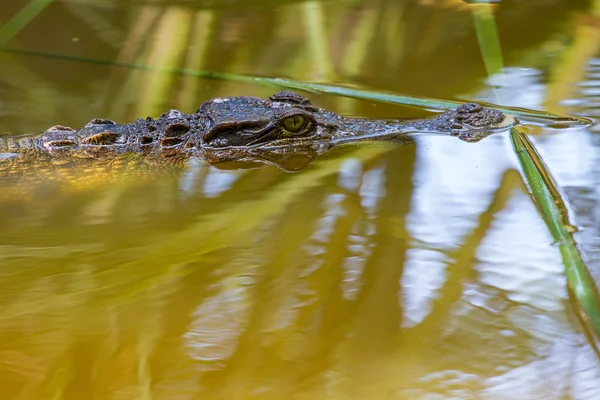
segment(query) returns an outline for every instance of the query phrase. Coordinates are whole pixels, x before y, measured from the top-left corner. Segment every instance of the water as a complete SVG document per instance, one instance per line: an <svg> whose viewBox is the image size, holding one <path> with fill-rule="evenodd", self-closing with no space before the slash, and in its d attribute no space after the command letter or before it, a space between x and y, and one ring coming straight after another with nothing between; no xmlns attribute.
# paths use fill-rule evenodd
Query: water
<svg viewBox="0 0 600 400"><path fill-rule="evenodd" d="M517 172L518 164L505 135L497 134L474 144L448 137L425 136L414 147L386 144L358 146L319 160L293 175L274 167L225 171L195 163L183 171L155 169L116 175L110 165L91 171L67 171L57 184L41 173L28 185L3 187L0 200L0 399L305 399L594 399L600 397L600 363L566 304L565 281L559 255ZM209 98L234 95L270 96L277 88L71 60L67 57L294 79L334 83L424 97L477 99L552 112L596 117L598 40L591 1L504 1L495 9L505 67L487 78L468 6L460 1L242 1L106 2L53 1L9 40L0 56L0 131L15 134L40 131L56 124L79 127L96 116L125 122L177 108L189 113ZM536 145L566 195L594 276L598 278L600 143L595 128L559 131L531 128ZM429 115L421 109L308 93L313 103L343 114L381 118ZM0 26L27 3L16 0L0 10Z"/></svg>

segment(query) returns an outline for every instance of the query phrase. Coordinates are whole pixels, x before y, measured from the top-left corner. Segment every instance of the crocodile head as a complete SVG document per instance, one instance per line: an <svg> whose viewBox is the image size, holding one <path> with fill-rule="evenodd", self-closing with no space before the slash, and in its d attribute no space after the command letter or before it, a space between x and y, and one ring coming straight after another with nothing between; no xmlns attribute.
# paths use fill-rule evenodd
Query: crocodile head
<svg viewBox="0 0 600 400"><path fill-rule="evenodd" d="M397 136L400 134L419 131L451 134L468 141L477 141L490 133L514 124L514 119L498 111L486 108L474 103L463 104L456 109L448 111L433 118L406 120L372 120L360 118L347 118L311 105L310 101L297 93L286 91L274 94L268 100L252 97L229 97L212 99L202 104L196 113L210 121L202 136L203 147L208 149L286 146L294 147L304 143L319 144Z"/></svg>
<svg viewBox="0 0 600 400"><path fill-rule="evenodd" d="M515 120L500 112L472 103L465 104L432 118L400 120L378 120L344 117L329 111L312 106L309 100L294 92L285 91L274 94L267 100L254 97L229 97L212 99L202 104L195 115L203 121L200 138L203 156L210 164L222 166L231 162L233 168L259 163L274 164L285 170L298 170L311 163L317 156L338 144L368 140L392 140L405 143L413 141L409 132L430 132L450 134L466 141L477 141L493 132L511 125Z"/></svg>

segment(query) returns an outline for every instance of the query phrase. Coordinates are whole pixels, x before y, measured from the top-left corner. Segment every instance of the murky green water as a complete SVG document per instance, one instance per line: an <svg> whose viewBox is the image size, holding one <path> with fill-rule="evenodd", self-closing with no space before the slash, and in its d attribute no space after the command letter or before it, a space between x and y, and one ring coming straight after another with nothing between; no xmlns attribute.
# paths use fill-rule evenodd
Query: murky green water
<svg viewBox="0 0 600 400"><path fill-rule="evenodd" d="M294 175L274 167L226 171L194 164L184 170L120 176L109 169L77 172L57 184L44 179L0 189L0 399L600 399L600 362L568 308L563 270L558 253L521 180L516 160L504 134L472 144L450 137L426 136L414 146L363 145L335 157L320 159ZM498 54L488 56L489 78L474 28L473 10L461 1L127 1L51 1L32 21L22 23L0 53L0 132L15 134L42 131L55 124L79 127L97 116L125 122L175 108L191 113L207 98L235 95L270 96L277 87L130 68L101 61L337 83L416 96L486 100L507 105L591 116L597 116L600 39L598 1L505 1L495 10L504 67L500 71ZM575 222L584 229L577 236L598 279L600 140L594 127L580 130L531 130L538 148L569 201ZM425 110L309 93L312 103L343 114L379 118L428 115ZM0 27L28 3L21 0L0 7Z"/></svg>

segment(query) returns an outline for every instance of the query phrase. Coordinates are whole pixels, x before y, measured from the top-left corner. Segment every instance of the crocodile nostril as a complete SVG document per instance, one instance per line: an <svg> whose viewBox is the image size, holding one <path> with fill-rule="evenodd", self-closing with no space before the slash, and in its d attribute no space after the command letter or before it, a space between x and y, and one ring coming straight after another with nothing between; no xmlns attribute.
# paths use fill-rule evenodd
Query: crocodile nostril
<svg viewBox="0 0 600 400"><path fill-rule="evenodd" d="M476 103L467 103L460 105L456 110L459 114L463 113L467 113L467 114L479 112L483 110L482 106Z"/></svg>

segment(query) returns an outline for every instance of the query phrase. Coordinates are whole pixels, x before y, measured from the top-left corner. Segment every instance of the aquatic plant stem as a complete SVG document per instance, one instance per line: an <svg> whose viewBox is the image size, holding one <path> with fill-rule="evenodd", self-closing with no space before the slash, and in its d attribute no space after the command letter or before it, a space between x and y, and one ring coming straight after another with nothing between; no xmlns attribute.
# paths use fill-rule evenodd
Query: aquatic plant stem
<svg viewBox="0 0 600 400"><path fill-rule="evenodd" d="M2 51L18 54L46 57L74 61L134 69L164 72L174 74L194 76L200 78L273 86L362 99L399 104L423 108L443 110L454 109L464 103L463 101L454 101L425 98L418 98L382 92L316 83L304 82L283 78L273 78L200 70L193 70L174 67L161 67L139 63L132 63L55 54L14 49L2 49ZM478 102L481 104L508 114L515 114L520 118L550 127L582 127L590 125L592 121L586 118L560 115L514 107L504 107L484 102Z"/></svg>
<svg viewBox="0 0 600 400"><path fill-rule="evenodd" d="M503 71L504 65L498 30L495 21L492 4L473 4L471 8L476 35L481 53L484 62L488 77L494 76L493 91L495 102L500 103L506 103L505 92L500 89L506 85L506 79Z"/></svg>
<svg viewBox="0 0 600 400"><path fill-rule="evenodd" d="M478 41L488 76L490 76L502 70L504 64L501 50L500 41L494 15L492 10L494 6L490 4L477 4L471 6L475 30Z"/></svg>
<svg viewBox="0 0 600 400"><path fill-rule="evenodd" d="M521 166L523 175L530 191L531 197L538 211L543 219L559 250L565 270L568 292L575 307L575 311L588 335L593 331L596 339L600 339L600 295L597 287L588 269L582 253L578 247L573 235L575 228L569 222L568 212L563 199L546 166L539 155L530 139L516 128L512 128L510 132L510 139Z"/></svg>
<svg viewBox="0 0 600 400"><path fill-rule="evenodd" d="M26 26L50 4L53 0L32 0L26 5L5 24L0 29L0 49Z"/></svg>

